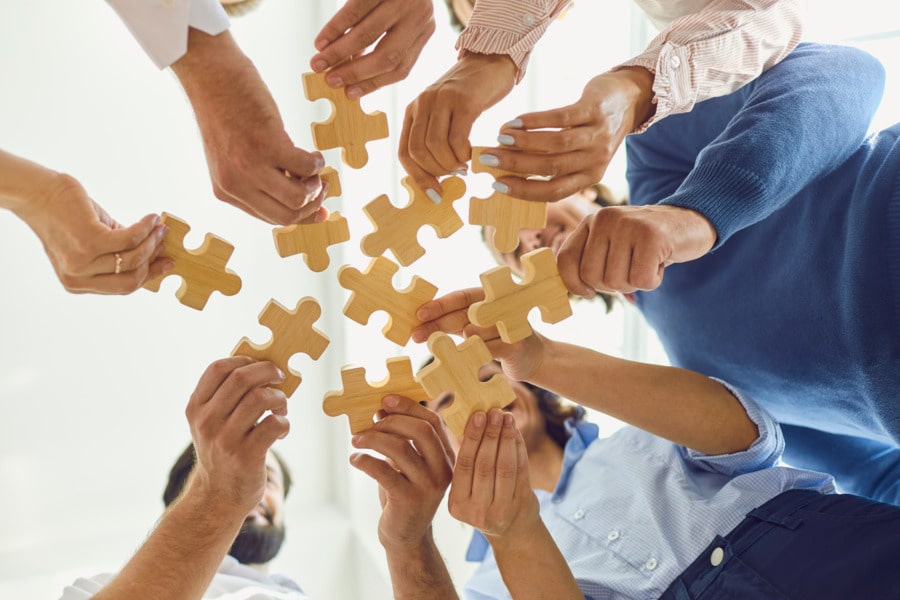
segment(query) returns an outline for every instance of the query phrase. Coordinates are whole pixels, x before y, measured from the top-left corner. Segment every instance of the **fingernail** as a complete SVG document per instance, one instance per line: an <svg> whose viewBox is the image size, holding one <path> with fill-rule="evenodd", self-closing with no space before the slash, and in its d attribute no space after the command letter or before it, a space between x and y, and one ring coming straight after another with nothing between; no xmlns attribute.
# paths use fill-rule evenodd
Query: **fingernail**
<svg viewBox="0 0 900 600"><path fill-rule="evenodd" d="M383 406L390 408L396 408L399 404L399 398L392 395L390 395L383 398Z"/></svg>
<svg viewBox="0 0 900 600"><path fill-rule="evenodd" d="M362 453L357 453L350 454L349 460L351 464L357 462L357 461L362 455Z"/></svg>
<svg viewBox="0 0 900 600"><path fill-rule="evenodd" d="M592 288L585 288L583 295L586 299L592 299L595 297L596 293Z"/></svg>
<svg viewBox="0 0 900 600"><path fill-rule="evenodd" d="M479 157L479 162L487 166L495 167L499 166L499 159L495 155L487 154L481 154Z"/></svg>
<svg viewBox="0 0 900 600"><path fill-rule="evenodd" d="M277 368L276 367L277 376L279 380L283 381L285 378L285 376L282 370Z"/></svg>
<svg viewBox="0 0 900 600"><path fill-rule="evenodd" d="M504 134L500 134L497 138L498 143L510 146L515 144L515 140L512 135Z"/></svg>
<svg viewBox="0 0 900 600"><path fill-rule="evenodd" d="M346 92L348 98L352 100L359 99L362 95L362 89L358 86L353 86L348 88Z"/></svg>
<svg viewBox="0 0 900 600"><path fill-rule="evenodd" d="M486 419L484 412L476 412L472 417L473 424L478 428L482 428L484 426Z"/></svg>
<svg viewBox="0 0 900 600"><path fill-rule="evenodd" d="M504 413L504 426L507 427L514 427L515 425L515 419L512 413Z"/></svg>
<svg viewBox="0 0 900 600"><path fill-rule="evenodd" d="M338 76L334 75L330 75L326 77L326 81L328 85L334 88L338 88L343 87L343 80Z"/></svg>
<svg viewBox="0 0 900 600"><path fill-rule="evenodd" d="M429 320L430 316L430 312L427 307L422 307L417 311L416 316L422 321ZM422 328L419 328L416 330L422 332Z"/></svg>
<svg viewBox="0 0 900 600"><path fill-rule="evenodd" d="M461 168L452 172L451 175L456 176L465 176L468 174L468 170L465 168Z"/></svg>
<svg viewBox="0 0 900 600"><path fill-rule="evenodd" d="M351 438L351 444L355 446L356 445L359 443L361 435L353 435Z"/></svg>
<svg viewBox="0 0 900 600"><path fill-rule="evenodd" d="M505 128L510 128L517 129L522 128L523 124L522 120L517 118L507 122L502 126Z"/></svg>
<svg viewBox="0 0 900 600"><path fill-rule="evenodd" d="M501 182L496 181L492 184L492 188L497 192L505 194L509 192L509 186Z"/></svg>
<svg viewBox="0 0 900 600"><path fill-rule="evenodd" d="M314 70L318 71L322 71L328 68L328 63L322 59L318 59L313 62L313 66Z"/></svg>
<svg viewBox="0 0 900 600"><path fill-rule="evenodd" d="M426 195L436 204L440 204L442 200L441 196L436 190L432 189L426 189Z"/></svg>
<svg viewBox="0 0 900 600"><path fill-rule="evenodd" d="M160 220L160 216L158 215L153 215L153 217L151 221L151 225L154 227L159 224Z"/></svg>
<svg viewBox="0 0 900 600"><path fill-rule="evenodd" d="M423 332L421 329L417 328L412 331L411 336L414 342L421 342L423 338ZM421 319L419 320L425 320L423 319L419 318Z"/></svg>
<svg viewBox="0 0 900 600"><path fill-rule="evenodd" d="M174 269L175 265L174 261L168 261L167 263L163 265L162 270L163 273L167 273L172 271Z"/></svg>
<svg viewBox="0 0 900 600"><path fill-rule="evenodd" d="M492 425L501 425L503 418L503 414L498 410L491 410L488 416L489 423Z"/></svg>
<svg viewBox="0 0 900 600"><path fill-rule="evenodd" d="M162 240L166 235L168 231L168 227L167 226L163 226L156 230L156 236L158 240Z"/></svg>

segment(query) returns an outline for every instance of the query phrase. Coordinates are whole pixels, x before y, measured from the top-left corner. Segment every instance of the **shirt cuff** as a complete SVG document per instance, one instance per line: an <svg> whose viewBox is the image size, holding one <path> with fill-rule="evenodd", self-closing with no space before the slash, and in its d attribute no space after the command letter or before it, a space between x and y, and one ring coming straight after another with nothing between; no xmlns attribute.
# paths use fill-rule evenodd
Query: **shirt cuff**
<svg viewBox="0 0 900 600"><path fill-rule="evenodd" d="M229 23L228 17L218 0L143 0L137 2L133 0L107 0L108 4L114 9L147 54L160 69L166 68L183 56L187 52L188 40L188 29L192 27L211 35L217 35L228 29Z"/></svg>
<svg viewBox="0 0 900 600"><path fill-rule="evenodd" d="M665 42L664 45L650 49L610 70L615 71L628 67L642 67L654 74L653 93L652 101L656 106L656 110L650 118L631 133L642 133L653 124L674 113L689 112L696 102L696 86L692 85L691 64L688 47Z"/></svg>

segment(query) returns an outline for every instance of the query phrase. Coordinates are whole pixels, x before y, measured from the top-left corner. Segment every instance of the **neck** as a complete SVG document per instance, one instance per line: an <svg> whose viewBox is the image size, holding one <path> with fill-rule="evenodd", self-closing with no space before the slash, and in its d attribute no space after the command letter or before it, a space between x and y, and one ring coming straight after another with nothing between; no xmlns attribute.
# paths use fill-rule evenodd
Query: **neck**
<svg viewBox="0 0 900 600"><path fill-rule="evenodd" d="M564 452L549 436L542 436L536 446L528 449L529 469L530 480L533 488L545 490L551 493L555 488L561 474L563 456Z"/></svg>

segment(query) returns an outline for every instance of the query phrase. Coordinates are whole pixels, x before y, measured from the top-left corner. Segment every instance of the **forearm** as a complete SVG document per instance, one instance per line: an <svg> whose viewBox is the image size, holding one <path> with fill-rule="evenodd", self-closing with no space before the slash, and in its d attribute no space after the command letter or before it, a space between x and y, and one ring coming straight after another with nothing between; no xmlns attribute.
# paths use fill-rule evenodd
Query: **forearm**
<svg viewBox="0 0 900 600"><path fill-rule="evenodd" d="M14 212L23 219L48 194L59 174L55 171L28 160L0 150L0 208L5 208Z"/></svg>
<svg viewBox="0 0 900 600"><path fill-rule="evenodd" d="M255 67L242 51L228 31L214 36L192 28L188 35L188 52L175 62L171 66L195 110L199 121L205 112L197 109L207 106L214 109L222 97L229 94L230 85L234 85L232 78L237 77L249 67L255 73Z"/></svg>
<svg viewBox="0 0 900 600"><path fill-rule="evenodd" d="M616 358L582 347L543 338L543 359L529 381L579 403L600 411L671 441L708 455L728 454L748 449L759 435L757 428L739 401L721 384L701 374L679 368L647 364Z"/></svg>
<svg viewBox="0 0 900 600"><path fill-rule="evenodd" d="M584 597L565 559L542 520L538 519L537 523L522 535L508 540L495 537L489 538L497 564L505 584L512 598L520 598L558 600L583 599Z"/></svg>
<svg viewBox="0 0 900 600"><path fill-rule="evenodd" d="M384 544L395 600L427 598L437 600L457 600L458 597L443 559L435 544L429 527L427 534L420 543L414 546L394 547L388 544Z"/></svg>
<svg viewBox="0 0 900 600"><path fill-rule="evenodd" d="M95 596L94 600L179 600L198 599L202 597L236 536L247 513L246 509L238 507L227 507L215 499L208 499L199 494L195 497L189 491L166 511L156 527L142 546L116 577Z"/></svg>

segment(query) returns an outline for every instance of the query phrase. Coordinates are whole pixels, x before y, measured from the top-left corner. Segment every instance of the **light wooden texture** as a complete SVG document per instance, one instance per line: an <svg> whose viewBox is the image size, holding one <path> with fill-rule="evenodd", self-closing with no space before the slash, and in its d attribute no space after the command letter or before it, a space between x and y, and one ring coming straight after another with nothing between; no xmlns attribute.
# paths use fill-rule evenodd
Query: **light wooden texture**
<svg viewBox="0 0 900 600"><path fill-rule="evenodd" d="M504 375L497 373L484 382L479 379L479 368L492 362L492 356L482 339L477 336L470 336L457 347L449 335L442 332L435 332L428 338L428 347L436 359L418 372L417 377L432 400L446 392L452 392L454 396L452 403L440 412L440 416L455 435L462 435L469 417L476 411L487 411L493 408L503 408L515 400L515 394Z"/></svg>
<svg viewBox="0 0 900 600"><path fill-rule="evenodd" d="M372 427L374 414L382 408L382 400L386 395L393 394L406 397L417 402L427 400L428 396L421 384L414 377L409 357L397 357L386 360L388 375L384 380L370 385L366 379L364 367L346 367L341 370L342 390L326 393L323 402L323 411L330 416L346 414L349 420L351 433L356 434Z"/></svg>
<svg viewBox="0 0 900 600"><path fill-rule="evenodd" d="M390 201L387 195L382 195L363 207L363 211L375 227L374 231L364 236L361 241L361 248L364 254L371 257L381 256L388 248L401 265L408 266L423 255L426 250L418 243L417 236L419 229L425 225L430 225L440 238L445 238L461 228L463 223L453 206L453 202L461 198L465 190L465 183L458 177L451 177L441 182L444 193L441 204L436 204L408 177L404 177L401 184L408 190L410 202L402 208L395 207Z"/></svg>
<svg viewBox="0 0 900 600"><path fill-rule="evenodd" d="M203 310L213 291L218 291L224 295L231 296L239 292L242 286L240 276L225 267L234 249L231 244L215 235L207 234L201 246L194 250L187 250L184 246L184 239L191 227L185 222L167 213L162 213L161 222L168 226L169 230L164 240L165 247L160 256L173 259L175 264L173 270L145 283L143 287L154 292L159 291L161 281L169 275L179 275L182 279L182 283L175 295L181 303L197 310Z"/></svg>
<svg viewBox="0 0 900 600"><path fill-rule="evenodd" d="M330 259L327 250L328 246L350 240L350 234L347 220L338 212L334 212L324 221L318 223L298 224L273 229L273 236L276 249L281 257L286 257L301 254L307 266L314 272L321 272L329 265Z"/></svg>
<svg viewBox="0 0 900 600"><path fill-rule="evenodd" d="M506 266L497 267L480 276L485 293L485 300L474 303L468 309L469 321L481 327L496 325L503 342L513 343L526 338L533 332L527 320L528 314L532 308L539 307L542 320L548 323L556 323L572 315L572 309L567 290L560 277L553 251L549 248L541 248L521 256L525 274L521 283L515 282L510 268Z"/></svg>
<svg viewBox="0 0 900 600"><path fill-rule="evenodd" d="M268 302L259 316L259 323L269 328L272 332L272 338L266 344L255 344L244 336L232 352L233 356L247 356L257 360L271 361L280 368L285 375L285 381L278 387L290 398L302 381L301 374L290 368L288 364L289 360L295 353L303 352L316 361L322 354L330 341L328 337L312 325L321 316L321 309L316 300L310 297L302 297L293 310L289 310L273 299Z"/></svg>
<svg viewBox="0 0 900 600"><path fill-rule="evenodd" d="M373 312L380 310L385 311L389 316L388 321L382 332L387 339L401 346L406 345L410 338L412 330L422 322L416 316L416 312L424 303L433 299L437 292L437 287L415 275L409 286L401 291L394 288L392 280L399 268L397 264L384 257L378 257L372 260L365 271L361 272L355 268L345 265L338 272L339 283L345 288L352 291L343 311L347 317L361 324L365 325Z"/></svg>
<svg viewBox="0 0 900 600"><path fill-rule="evenodd" d="M333 104L332 115L324 122L311 124L313 139L317 149L321 150L342 147L342 162L354 168L362 168L368 161L368 155L365 145L367 141L388 138L388 127L386 115L380 111L365 113L361 108L359 101L347 99L344 88L331 88L325 81L325 73L307 73L302 76L305 96L310 100L327 99Z"/></svg>
<svg viewBox="0 0 900 600"><path fill-rule="evenodd" d="M469 207L469 224L491 227L491 231L486 232L486 236L494 235L487 240L500 252L512 252L519 244L519 230L525 228L532 229L545 228L547 220L547 203L518 199L495 191L486 199L471 197ZM478 173L488 173L496 178L508 175L522 175L481 164L479 158L482 153L489 152L490 148L480 147L473 147L471 165L472 171Z"/></svg>
<svg viewBox="0 0 900 600"><path fill-rule="evenodd" d="M342 193L342 188L338 172L333 168L326 165L320 173L320 177L323 182L327 182L329 185L329 189L325 195L325 199L332 197L340 196Z"/></svg>

